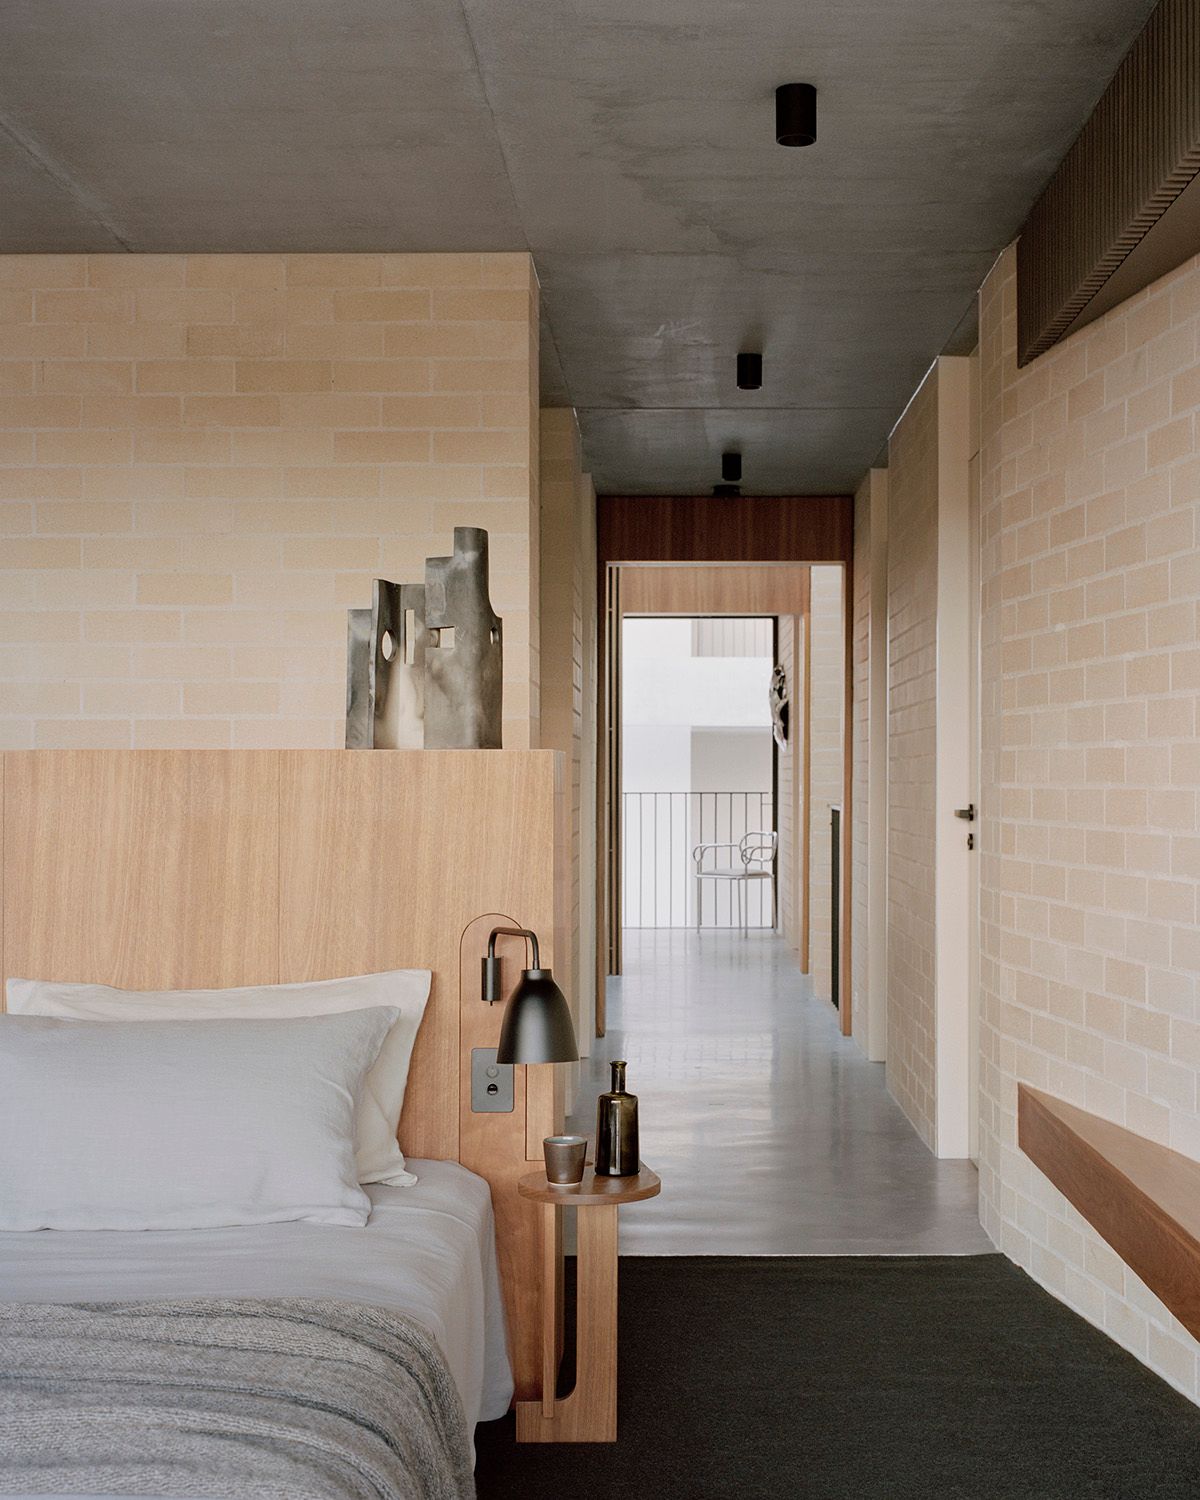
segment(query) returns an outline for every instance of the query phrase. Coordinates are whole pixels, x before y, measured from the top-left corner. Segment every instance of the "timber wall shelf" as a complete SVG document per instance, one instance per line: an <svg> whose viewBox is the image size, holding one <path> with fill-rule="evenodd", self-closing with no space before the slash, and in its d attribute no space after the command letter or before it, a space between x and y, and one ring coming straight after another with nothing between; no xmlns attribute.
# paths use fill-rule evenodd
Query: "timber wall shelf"
<svg viewBox="0 0 1200 1500"><path fill-rule="evenodd" d="M1018 1087L1018 1144L1031 1160L1194 1336L1200 1337L1200 1163L1024 1083Z"/></svg>

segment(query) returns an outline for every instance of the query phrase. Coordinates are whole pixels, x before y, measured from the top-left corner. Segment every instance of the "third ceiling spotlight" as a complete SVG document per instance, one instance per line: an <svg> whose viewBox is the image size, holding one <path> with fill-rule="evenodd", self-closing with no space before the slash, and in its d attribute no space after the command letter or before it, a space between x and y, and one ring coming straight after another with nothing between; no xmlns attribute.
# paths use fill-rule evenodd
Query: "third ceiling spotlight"
<svg viewBox="0 0 1200 1500"><path fill-rule="evenodd" d="M712 495L718 498L736 498L740 496L741 462L741 453L726 450L721 457L721 469L723 482L713 486Z"/></svg>

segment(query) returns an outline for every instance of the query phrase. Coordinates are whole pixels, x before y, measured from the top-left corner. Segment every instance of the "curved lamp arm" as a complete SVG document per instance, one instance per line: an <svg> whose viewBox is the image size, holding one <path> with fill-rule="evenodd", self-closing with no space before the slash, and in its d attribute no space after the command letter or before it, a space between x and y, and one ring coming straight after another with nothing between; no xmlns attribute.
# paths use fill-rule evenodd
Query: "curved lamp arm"
<svg viewBox="0 0 1200 1500"><path fill-rule="evenodd" d="M482 961L482 998L485 1003L494 1004L504 998L501 988L501 961L495 950L496 939L500 936L523 937L531 947L532 965L533 969L540 969L540 957L537 937L531 930L512 927L496 927L489 935L486 955Z"/></svg>
<svg viewBox="0 0 1200 1500"><path fill-rule="evenodd" d="M536 934L532 930L513 927L499 927L492 930L488 940L487 956L490 960L495 958L495 943L498 936L512 936L525 938L531 946L532 968L541 968L539 956L538 940Z"/></svg>

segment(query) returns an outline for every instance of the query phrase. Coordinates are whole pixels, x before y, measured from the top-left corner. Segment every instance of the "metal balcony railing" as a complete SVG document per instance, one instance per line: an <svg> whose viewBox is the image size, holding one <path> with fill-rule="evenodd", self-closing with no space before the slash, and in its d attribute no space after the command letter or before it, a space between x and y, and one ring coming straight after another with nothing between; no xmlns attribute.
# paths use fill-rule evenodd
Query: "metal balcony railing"
<svg viewBox="0 0 1200 1500"><path fill-rule="evenodd" d="M695 927L697 918L696 901L700 899L702 927L740 928L736 890L730 881L705 881L697 892L692 850L703 843L737 843L746 832L769 832L774 826L774 806L771 791L729 792L627 792L622 795L623 835L623 926L637 928ZM775 924L774 882L753 881L745 886L749 927L772 928Z"/></svg>

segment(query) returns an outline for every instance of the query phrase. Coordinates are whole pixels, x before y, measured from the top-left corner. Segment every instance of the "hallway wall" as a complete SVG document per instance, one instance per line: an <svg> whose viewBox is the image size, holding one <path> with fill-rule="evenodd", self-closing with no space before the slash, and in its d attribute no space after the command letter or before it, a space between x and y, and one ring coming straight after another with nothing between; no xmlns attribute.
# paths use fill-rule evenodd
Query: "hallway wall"
<svg viewBox="0 0 1200 1500"><path fill-rule="evenodd" d="M1198 745L1200 526L1200 258L1191 261L1021 370L1016 367L1015 252L1009 250L986 282L981 299L983 632L981 1199L984 1226L1007 1255L1196 1400L1198 1346L1016 1147L1016 1084L1024 1080L1200 1160L1200 936L1198 932L1200 749Z"/></svg>
<svg viewBox="0 0 1200 1500"><path fill-rule="evenodd" d="M970 943L975 854L955 810L976 799L969 730L972 712L970 547L975 426L971 396L973 360L958 356L937 359L889 438L886 502L886 600L872 601L872 615L887 617L887 705L876 704L876 723L887 723L886 810L876 802L875 828L886 828L886 903L880 899L881 875L874 882L877 904L886 906L886 1062L889 1088L931 1150L942 1156L970 1155L972 1093Z"/></svg>
<svg viewBox="0 0 1200 1500"><path fill-rule="evenodd" d="M852 890L851 957L852 1034L864 1052L869 1054L868 934L869 930L867 814L869 795L868 720L871 629L870 610L870 565L871 531L870 494L873 470L868 472L855 495L855 541L852 608L852 785L854 814L851 853Z"/></svg>
<svg viewBox="0 0 1200 1500"><path fill-rule="evenodd" d="M809 970L815 994L826 1000L832 996L831 940L832 936L830 805L844 802L844 655L843 594L844 570L838 565L812 566L810 615L811 645L810 744L809 853L810 921Z"/></svg>
<svg viewBox="0 0 1200 1500"><path fill-rule="evenodd" d="M875 467L867 473L855 496L855 533L853 615L853 747L852 950L851 954L852 1036L871 1061L886 1059L887 981L886 863L887 859L887 658L888 644L887 587L888 471Z"/></svg>
<svg viewBox="0 0 1200 1500"><path fill-rule="evenodd" d="M930 1149L936 1148L936 993L935 864L938 437L938 366L934 364L894 431L889 444L888 610L889 672L888 743L887 1086Z"/></svg>
<svg viewBox="0 0 1200 1500"><path fill-rule="evenodd" d="M779 838L777 865L779 927L785 940L795 952L800 942L800 894L799 827L803 812L802 785L804 699L803 684L803 655L800 646L803 618L798 615L779 615L777 619L777 660L785 672L789 690L789 731L787 745L777 748L777 784L776 815Z"/></svg>
<svg viewBox="0 0 1200 1500"><path fill-rule="evenodd" d="M568 945L568 961L558 960L568 979L564 987L573 1008L582 1054L588 1053L595 1029L595 896L595 615L596 611L595 502L590 477L583 472L577 418L571 407L540 411L540 586L539 615L540 717L542 747L563 751L566 760L570 848L570 885L564 943ZM568 1070L571 1084L578 1069Z"/></svg>
<svg viewBox="0 0 1200 1500"><path fill-rule="evenodd" d="M0 744L10 747L324 747L344 743L346 608L370 604L373 576L420 580L426 555L449 553L455 524L489 528L493 603L505 621L505 745L537 745L537 285L528 253L454 255L33 255L0 257L0 522L3 610L0 614Z"/></svg>

